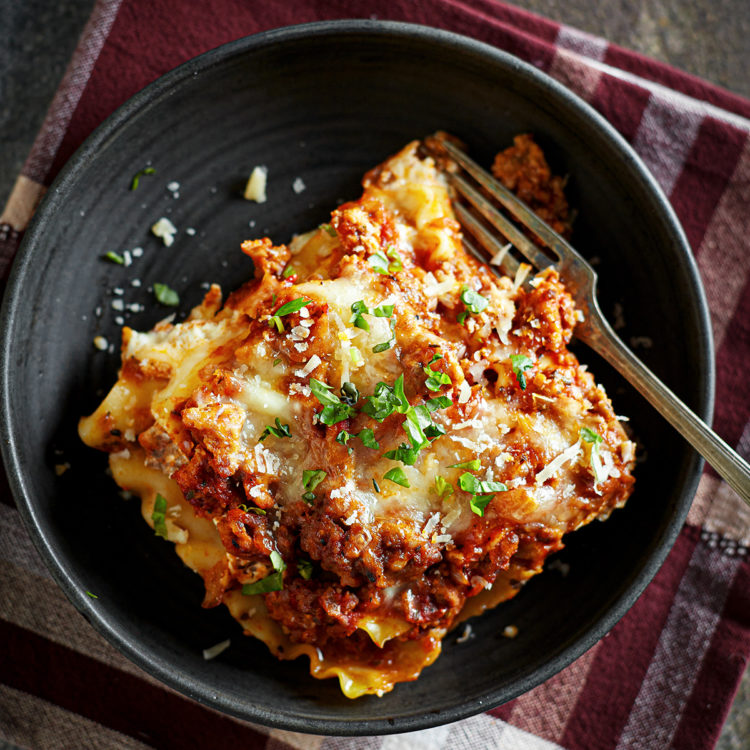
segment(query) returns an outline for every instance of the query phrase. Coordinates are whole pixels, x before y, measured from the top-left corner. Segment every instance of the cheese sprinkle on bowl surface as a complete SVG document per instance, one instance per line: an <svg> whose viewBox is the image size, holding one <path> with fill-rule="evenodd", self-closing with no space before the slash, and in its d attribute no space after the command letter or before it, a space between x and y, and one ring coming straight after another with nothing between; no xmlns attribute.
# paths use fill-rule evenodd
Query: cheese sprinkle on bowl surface
<svg viewBox="0 0 750 750"><path fill-rule="evenodd" d="M111 471L120 488L141 496L143 517L205 581L204 607L225 604L247 634L260 638L282 660L308 655L313 677L337 677L347 697L386 693L398 682L412 680L439 655L442 637L456 622L515 595L570 532L624 504L631 491L634 450L605 393L567 347L579 315L554 269L527 282L496 276L464 251L444 178L415 141L365 176L363 197L335 209L329 222L283 246L264 238L243 242L242 251L254 260L255 275L222 304L222 291L214 284L183 324L164 321L146 334L123 328L122 365L117 382L94 414L81 420L79 431L84 443L109 452ZM560 179L551 176L538 146L522 135L495 161L494 172L562 233L570 228Z"/></svg>

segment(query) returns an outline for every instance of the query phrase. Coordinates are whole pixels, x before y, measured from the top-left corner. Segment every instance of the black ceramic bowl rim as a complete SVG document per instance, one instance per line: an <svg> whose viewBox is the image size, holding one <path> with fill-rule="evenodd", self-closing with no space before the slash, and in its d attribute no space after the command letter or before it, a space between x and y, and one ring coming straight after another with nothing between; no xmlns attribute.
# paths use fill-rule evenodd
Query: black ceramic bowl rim
<svg viewBox="0 0 750 750"><path fill-rule="evenodd" d="M11 345L15 319L22 301L23 278L34 269L37 244L73 185L87 160L141 109L198 73L266 46L321 35L344 37L351 34L411 38L460 49L484 57L492 64L529 79L591 121L621 153L624 162L653 196L654 206L683 255L699 323L697 334L703 344L703 371L699 373L700 407L696 410L709 423L713 412L714 375L713 354L708 310L697 267L678 219L654 178L629 145L606 120L582 100L547 75L510 54L489 45L461 35L429 27L399 22L359 20L341 20L304 24L267 31L220 46L186 62L145 87L110 115L84 142L61 171L38 208L16 258L0 316L0 397L2 454L19 510L34 544L65 594L96 630L137 665L172 688L211 707L243 719L295 731L323 734L366 735L412 731L462 719L506 702L544 682L584 653L605 635L631 607L664 562L679 533L695 492L704 461L696 454L691 457L682 494L658 548L632 582L584 637L562 649L554 658L507 689L489 693L480 700L461 702L437 716L427 713L417 716L362 721L356 725L336 718L315 719L286 716L281 720L271 709L218 695L207 685L174 672L167 660L140 651L138 641L125 635L117 622L95 607L71 576L65 561L47 541L25 479L25 471L11 422L13 373Z"/></svg>

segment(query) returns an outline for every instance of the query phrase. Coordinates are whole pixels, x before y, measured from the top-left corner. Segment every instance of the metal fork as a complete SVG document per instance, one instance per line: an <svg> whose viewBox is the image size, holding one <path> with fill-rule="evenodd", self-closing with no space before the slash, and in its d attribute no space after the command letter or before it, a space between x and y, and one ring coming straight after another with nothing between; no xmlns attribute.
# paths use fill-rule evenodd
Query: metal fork
<svg viewBox="0 0 750 750"><path fill-rule="evenodd" d="M554 265L584 316L575 329L575 335L611 364L667 419L746 502L750 507L750 465L731 448L692 411L627 348L601 313L596 297L597 274L575 249L534 213L527 205L480 167L459 148L440 132L425 141L426 148L433 155L443 159L447 156L512 214L518 222L530 230L557 258L556 263L504 215L460 173L446 170L445 174L456 192L475 208L504 239L504 243L463 205L454 200L454 210L460 222L492 257L495 264L502 262L503 271L511 276L517 273L520 265L507 251L511 243L538 271ZM468 247L483 263L489 260L465 238Z"/></svg>

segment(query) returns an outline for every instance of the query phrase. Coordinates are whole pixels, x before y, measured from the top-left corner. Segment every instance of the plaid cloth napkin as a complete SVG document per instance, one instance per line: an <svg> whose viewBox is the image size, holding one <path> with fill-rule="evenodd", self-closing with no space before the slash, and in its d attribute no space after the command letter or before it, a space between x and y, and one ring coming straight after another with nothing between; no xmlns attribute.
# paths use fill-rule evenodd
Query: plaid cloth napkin
<svg viewBox="0 0 750 750"><path fill-rule="evenodd" d="M332 738L273 731L223 716L165 688L122 657L85 623L51 580L28 538L4 482L0 492L0 740L35 748L241 747L274 750L450 748L460 750L491 747L592 749L605 748L713 748L750 653L750 513L715 473L705 471L687 522L665 565L637 603L609 635L561 673L525 695L486 714L428 731L377 738ZM149 82L190 57L241 36L288 24L343 17L370 17L417 22L460 32L505 49L554 76L599 110L635 148L669 197L685 229L699 265L711 310L718 369L715 428L746 457L750 456L750 239L750 102L690 76L577 31L492 0L371 0L364 2L206 0L181 7L168 0L99 0L0 221L0 270L5 277L24 230L46 186L87 135L120 104Z"/></svg>

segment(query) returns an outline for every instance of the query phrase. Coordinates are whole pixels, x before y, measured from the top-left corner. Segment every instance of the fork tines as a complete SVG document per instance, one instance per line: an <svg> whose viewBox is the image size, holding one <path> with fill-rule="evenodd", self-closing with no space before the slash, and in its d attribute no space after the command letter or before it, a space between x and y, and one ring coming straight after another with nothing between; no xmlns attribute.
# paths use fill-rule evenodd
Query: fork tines
<svg viewBox="0 0 750 750"><path fill-rule="evenodd" d="M483 262L490 261L491 265L500 267L503 273L516 279L518 284L530 269L527 264L519 262L510 251L513 247L538 270L542 270L558 262L570 246L544 222L519 198L477 164L443 133L437 133L425 140L426 149L441 163L446 161L446 157L474 181L475 185L456 169L445 169L444 173L456 194L465 200L468 205L454 200L454 210L459 221L486 252L479 251L474 243L465 236L464 241L468 250ZM494 205L493 198L518 222L523 225L545 245L557 257L552 257L539 247L503 213ZM498 233L507 242L502 242L497 238Z"/></svg>

